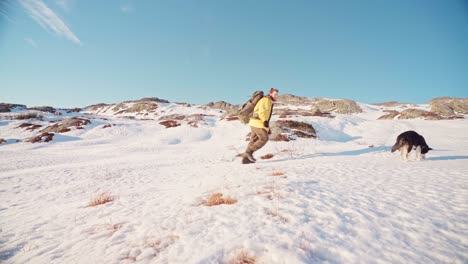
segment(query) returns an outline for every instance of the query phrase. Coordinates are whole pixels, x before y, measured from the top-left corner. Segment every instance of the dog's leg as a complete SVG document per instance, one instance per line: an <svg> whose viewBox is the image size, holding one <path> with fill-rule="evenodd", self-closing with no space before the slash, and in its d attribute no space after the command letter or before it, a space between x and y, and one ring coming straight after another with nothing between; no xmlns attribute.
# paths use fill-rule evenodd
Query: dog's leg
<svg viewBox="0 0 468 264"><path fill-rule="evenodd" d="M420 161L421 159L421 147L419 146L418 145L415 149L416 156L416 160Z"/></svg>
<svg viewBox="0 0 468 264"><path fill-rule="evenodd" d="M402 158L403 156L402 160L406 162L408 161L408 155L409 153L407 147L405 147L401 150Z"/></svg>

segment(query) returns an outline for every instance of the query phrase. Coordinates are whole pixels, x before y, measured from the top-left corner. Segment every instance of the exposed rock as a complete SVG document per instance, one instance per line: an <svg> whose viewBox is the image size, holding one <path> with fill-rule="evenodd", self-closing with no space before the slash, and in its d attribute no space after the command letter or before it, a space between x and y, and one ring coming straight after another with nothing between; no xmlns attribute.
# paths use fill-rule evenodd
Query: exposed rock
<svg viewBox="0 0 468 264"><path fill-rule="evenodd" d="M102 127L103 129L106 128L112 127L112 125L111 124L107 124Z"/></svg>
<svg viewBox="0 0 468 264"><path fill-rule="evenodd" d="M153 112L158 108L158 104L156 102L150 101L143 101L136 103L125 111L125 113L137 113L145 111L149 112Z"/></svg>
<svg viewBox="0 0 468 264"><path fill-rule="evenodd" d="M125 112L126 105L124 104L126 103L120 103L116 105L112 108L112 111L116 112L116 114L119 114ZM120 111L121 109L125 109L121 111Z"/></svg>
<svg viewBox="0 0 468 264"><path fill-rule="evenodd" d="M188 125L189 125L193 127L199 127L200 123L207 124L207 123L204 118L212 115L199 114L185 115L171 114L173 115L169 115L161 117L160 120L169 120L186 121Z"/></svg>
<svg viewBox="0 0 468 264"><path fill-rule="evenodd" d="M90 120L84 118L75 117L71 118L68 118L60 121L51 126L49 126L45 128L40 131L42 133L48 132L61 133L67 132L71 130L71 128L82 129L82 128L90 123Z"/></svg>
<svg viewBox="0 0 468 264"><path fill-rule="evenodd" d="M100 109L101 108L108 106L111 106L108 104L101 103L99 104L91 105L84 108L84 110L89 111L95 111Z"/></svg>
<svg viewBox="0 0 468 264"><path fill-rule="evenodd" d="M170 128L180 126L181 124L174 120L169 120L165 121L158 123L160 124L166 127L166 128Z"/></svg>
<svg viewBox="0 0 468 264"><path fill-rule="evenodd" d="M273 111L273 115L280 115L280 118L285 118L288 116L313 116L328 117L332 118L335 116L333 116L329 113L325 113L316 108L311 109L313 110L293 109L286 109L282 108L284 109L274 109Z"/></svg>
<svg viewBox="0 0 468 264"><path fill-rule="evenodd" d="M144 98L137 100L129 101L125 101L122 103L132 103L145 102L149 101L159 103L171 103L168 100L162 99L155 97L146 97L148 98Z"/></svg>
<svg viewBox="0 0 468 264"><path fill-rule="evenodd" d="M191 104L182 102L176 102L174 103L181 106L190 107L191 107Z"/></svg>
<svg viewBox="0 0 468 264"><path fill-rule="evenodd" d="M205 105L207 107L214 109L218 109L228 111L229 111L240 108L238 107L240 106L236 106L231 104L224 101L220 101L216 102L211 102Z"/></svg>
<svg viewBox="0 0 468 264"><path fill-rule="evenodd" d="M24 141L32 143L48 142L52 140L54 136L54 134L52 133L45 132L37 136L29 138Z"/></svg>
<svg viewBox="0 0 468 264"><path fill-rule="evenodd" d="M20 125L16 128L25 128L25 130L34 131L34 130L39 128L43 126L41 125L34 124L28 123L24 123Z"/></svg>
<svg viewBox="0 0 468 264"><path fill-rule="evenodd" d="M74 113L74 112L78 113L82 111L84 109L80 108L72 108L70 109L63 109L68 113Z"/></svg>
<svg viewBox="0 0 468 264"><path fill-rule="evenodd" d="M169 115L168 115L160 117L160 120L178 120L180 121L185 119L186 117L185 115L173 114Z"/></svg>
<svg viewBox="0 0 468 264"><path fill-rule="evenodd" d="M239 113L241 109L239 108L241 107L235 108L237 107L233 107L232 109L226 111L221 117L221 119L237 117L238 118Z"/></svg>
<svg viewBox="0 0 468 264"><path fill-rule="evenodd" d="M434 103L432 104L431 105L431 112L433 112L439 114L443 116L450 116L455 115L455 110L448 105L443 103Z"/></svg>
<svg viewBox="0 0 468 264"><path fill-rule="evenodd" d="M315 106L321 111L324 112L335 112L341 114L347 114L360 113L363 111L362 110L357 103L351 100L343 99L345 100L330 100L322 99L317 102Z"/></svg>
<svg viewBox="0 0 468 264"><path fill-rule="evenodd" d="M383 112L387 112L389 113L378 118L378 120L392 120L397 116L401 113L400 112L392 110L387 110Z"/></svg>
<svg viewBox="0 0 468 264"><path fill-rule="evenodd" d="M445 97L441 97L439 98L435 98L429 101L429 103L431 106L431 111L444 116L452 116L458 113L459 114L468 114L468 98L457 98Z"/></svg>
<svg viewBox="0 0 468 264"><path fill-rule="evenodd" d="M384 107L408 107L408 106L412 107L416 107L418 105L414 104L406 103L402 103L394 101L390 101L388 102L380 103L376 103L372 104L372 105Z"/></svg>
<svg viewBox="0 0 468 264"><path fill-rule="evenodd" d="M286 94L278 96L277 102L280 103L284 104L297 105L306 105L311 103L317 99L302 97L290 94Z"/></svg>
<svg viewBox="0 0 468 264"><path fill-rule="evenodd" d="M29 110L33 110L45 112L53 113L57 111L56 109L50 106L39 106L35 107L30 107L26 109Z"/></svg>
<svg viewBox="0 0 468 264"><path fill-rule="evenodd" d="M399 119L408 119L423 118L427 120L439 120L443 119L442 117L435 113L426 111L425 110L415 109L407 109L403 111L402 111L400 116Z"/></svg>
<svg viewBox="0 0 468 264"><path fill-rule="evenodd" d="M278 120L280 121L272 122L270 128L272 132L270 138L274 141L287 141L296 139L296 137L303 138L317 138L316 132L312 125L304 122L300 122L291 120Z"/></svg>
<svg viewBox="0 0 468 264"><path fill-rule="evenodd" d="M5 112L11 112L12 109L16 107L25 109L26 107L27 109L26 105L16 104L10 104L4 103L0 103L0 113Z"/></svg>
<svg viewBox="0 0 468 264"><path fill-rule="evenodd" d="M391 107L397 107L402 105L401 103L394 101L388 101L390 102L378 103L371 104L374 105L378 106Z"/></svg>
<svg viewBox="0 0 468 264"><path fill-rule="evenodd" d="M6 143L7 141L1 138L0 139L0 144Z"/></svg>

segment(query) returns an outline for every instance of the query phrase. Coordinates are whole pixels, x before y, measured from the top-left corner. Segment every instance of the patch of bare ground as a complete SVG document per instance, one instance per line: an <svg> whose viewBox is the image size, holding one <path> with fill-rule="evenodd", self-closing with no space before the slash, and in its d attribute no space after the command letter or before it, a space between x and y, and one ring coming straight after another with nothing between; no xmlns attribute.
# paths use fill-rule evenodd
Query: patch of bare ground
<svg viewBox="0 0 468 264"><path fill-rule="evenodd" d="M163 121L158 124L160 124L166 127L167 128L171 128L176 127L181 125L180 123L174 120L166 120L168 121Z"/></svg>
<svg viewBox="0 0 468 264"><path fill-rule="evenodd" d="M25 130L34 131L34 130L39 128L43 126L41 125L34 124L28 123L24 123L20 125L16 128L25 128Z"/></svg>
<svg viewBox="0 0 468 264"><path fill-rule="evenodd" d="M54 134L52 133L51 133L46 132L42 133L37 136L26 139L25 142L35 143L48 142L52 141Z"/></svg>

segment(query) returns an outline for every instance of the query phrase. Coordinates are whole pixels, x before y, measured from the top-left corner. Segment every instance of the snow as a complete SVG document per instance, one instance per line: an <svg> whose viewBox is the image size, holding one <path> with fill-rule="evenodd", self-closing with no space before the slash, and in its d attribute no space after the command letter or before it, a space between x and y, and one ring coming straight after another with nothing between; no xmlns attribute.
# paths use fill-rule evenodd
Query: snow
<svg viewBox="0 0 468 264"><path fill-rule="evenodd" d="M52 142L34 144L15 141L38 134L17 128L24 121L0 120L0 137L8 141L0 146L0 261L7 263L230 263L244 253L254 258L257 263L468 263L468 123L467 119L435 121L415 120L375 120L383 113L379 107L361 104L364 113L352 115L336 114L336 118L310 117L296 117L295 120L311 123L318 131L319 140L301 139L289 142L270 142L256 154L257 164L241 165L236 155L244 151L249 127L237 121L220 120L219 110L204 110L198 107L186 107L171 103L162 105L150 118L163 114L203 114L215 115L197 129L181 121L182 126L167 129L155 120L133 120L112 115L110 111L86 116L93 122L84 129L57 134ZM422 134L433 149L424 161L400 162L397 153L389 153L397 135L407 130L414 130ZM235 204L208 207L201 204L214 192L238 200ZM92 207L88 203L103 192L115 198L112 202ZM46 125L57 117L52 115L34 123ZM271 160L260 160L260 156L271 153L275 155ZM101 128L107 124L113 124L110 128Z"/></svg>

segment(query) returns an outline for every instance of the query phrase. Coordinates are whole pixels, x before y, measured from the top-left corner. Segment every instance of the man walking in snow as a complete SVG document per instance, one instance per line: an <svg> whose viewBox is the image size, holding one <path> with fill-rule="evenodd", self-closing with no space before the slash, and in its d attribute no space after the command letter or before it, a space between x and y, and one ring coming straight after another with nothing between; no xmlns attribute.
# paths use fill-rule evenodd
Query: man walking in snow
<svg viewBox="0 0 468 264"><path fill-rule="evenodd" d="M273 110L273 102L277 100L279 91L275 88L271 88L268 95L262 98L256 105L254 109L252 117L250 119L249 124L251 128L250 141L245 152L242 155L242 164L254 163L257 160L253 157L253 153L261 148L268 142L269 138L270 131L269 124Z"/></svg>

